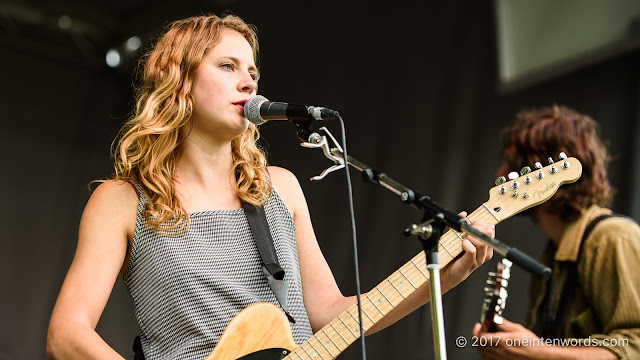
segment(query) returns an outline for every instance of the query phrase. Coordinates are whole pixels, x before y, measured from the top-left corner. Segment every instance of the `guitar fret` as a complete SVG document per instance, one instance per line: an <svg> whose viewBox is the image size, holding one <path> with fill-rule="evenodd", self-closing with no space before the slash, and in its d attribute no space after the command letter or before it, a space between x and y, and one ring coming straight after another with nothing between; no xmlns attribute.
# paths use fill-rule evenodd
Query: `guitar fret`
<svg viewBox="0 0 640 360"><path fill-rule="evenodd" d="M402 293L392 282L388 277L387 280L394 288L400 295L403 299L407 299L406 298Z"/></svg>
<svg viewBox="0 0 640 360"><path fill-rule="evenodd" d="M354 337L357 339L358 337L342 319L343 318L339 317L338 318Z"/></svg>
<svg viewBox="0 0 640 360"><path fill-rule="evenodd" d="M310 341L305 342L310 345L314 351L312 354L312 357L315 357L315 354L319 355L322 360L324 360L324 357L322 355Z"/></svg>
<svg viewBox="0 0 640 360"><path fill-rule="evenodd" d="M427 280L430 278L429 275L426 274L421 268L421 267L416 264L415 263L412 258L411 262L422 274Z"/></svg>
<svg viewBox="0 0 640 360"><path fill-rule="evenodd" d="M333 324L330 322L329 321L329 325L331 325L331 326L345 343L346 345L347 343L347 347L350 343L350 342L346 340Z"/></svg>
<svg viewBox="0 0 640 360"><path fill-rule="evenodd" d="M344 350L340 348L335 341L332 340L332 339L324 329L324 328L320 330L324 333L324 334L335 347L341 352Z"/></svg>
<svg viewBox="0 0 640 360"><path fill-rule="evenodd" d="M375 322L366 312L364 308L362 308L362 313L366 315L373 324L375 324ZM349 309L347 309L347 311L354 319L358 324L359 322L359 315L357 318L351 313ZM363 323L363 327L367 327L364 325ZM364 321L363 322L364 324Z"/></svg>
<svg viewBox="0 0 640 360"><path fill-rule="evenodd" d="M304 352L305 353L306 353L309 358L313 358L312 357L308 352L303 346L298 347L301 348Z"/></svg>
<svg viewBox="0 0 640 360"><path fill-rule="evenodd" d="M403 273L401 267L398 271L409 283L414 289L418 289L409 278L408 276Z"/></svg>
<svg viewBox="0 0 640 360"><path fill-rule="evenodd" d="M323 341L319 339L316 335L313 335L313 336L325 349L330 355L333 359L334 358L336 357L323 342Z"/></svg>
<svg viewBox="0 0 640 360"><path fill-rule="evenodd" d="M365 308L362 308L362 311L372 323L373 324L375 324L376 321L368 314Z"/></svg>
<svg viewBox="0 0 640 360"><path fill-rule="evenodd" d="M464 235L460 235L458 232L452 230L453 234L454 234L461 240L459 241L463 241L466 237Z"/></svg>
<svg viewBox="0 0 640 360"><path fill-rule="evenodd" d="M375 289L379 291L380 293L387 301L394 309L395 307L395 306L379 288L380 287L376 286Z"/></svg>
<svg viewBox="0 0 640 360"><path fill-rule="evenodd" d="M449 251L449 250L444 244L442 241L439 241L439 243L452 258L454 258L453 254Z"/></svg>
<svg viewBox="0 0 640 360"><path fill-rule="evenodd" d="M365 314L368 319L374 324L375 324L375 320L369 315L364 307L362 307L362 313Z"/></svg>
<svg viewBox="0 0 640 360"><path fill-rule="evenodd" d="M302 360L304 360L303 357L298 354L297 349L297 348L289 355L293 354L297 355L299 359L300 358Z"/></svg>
<svg viewBox="0 0 640 360"><path fill-rule="evenodd" d="M456 235L460 240L461 241L462 241L467 238L467 233L462 232L458 232L452 229L452 233ZM466 216L468 217L466 218L469 222L469 223L473 221L474 220L471 220L470 216Z"/></svg>
<svg viewBox="0 0 640 360"><path fill-rule="evenodd" d="M483 203L482 205L489 213L490 214L494 217L497 222L499 222L501 221L492 209L487 206L486 203Z"/></svg>
<svg viewBox="0 0 640 360"><path fill-rule="evenodd" d="M366 293L365 296L373 305L384 317L385 314L384 313L375 303Z"/></svg>
<svg viewBox="0 0 640 360"><path fill-rule="evenodd" d="M354 315L350 312L349 308L348 307L346 311L356 323L356 325L360 325L359 321L359 317L358 317Z"/></svg>

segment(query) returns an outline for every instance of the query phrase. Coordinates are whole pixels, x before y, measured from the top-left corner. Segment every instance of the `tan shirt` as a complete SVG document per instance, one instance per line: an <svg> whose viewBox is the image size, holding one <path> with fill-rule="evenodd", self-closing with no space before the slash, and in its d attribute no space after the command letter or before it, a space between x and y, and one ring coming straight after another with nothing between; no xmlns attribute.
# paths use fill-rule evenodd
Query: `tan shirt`
<svg viewBox="0 0 640 360"><path fill-rule="evenodd" d="M602 221L595 226L585 242L578 264L578 282L574 296L566 315L564 338L571 339L588 339L591 346L605 347L622 359L640 359L640 227L631 220L620 217L612 217ZM568 272L567 262L577 261L581 241L585 230L590 221L601 215L611 213L611 211L594 205L590 208L575 222L568 226L557 248L550 241L540 260L551 267L552 259L556 261L553 274L556 285L556 295L560 295ZM531 283L530 306L528 317L528 328L540 335L541 323L535 318L546 291L546 283L535 277Z"/></svg>

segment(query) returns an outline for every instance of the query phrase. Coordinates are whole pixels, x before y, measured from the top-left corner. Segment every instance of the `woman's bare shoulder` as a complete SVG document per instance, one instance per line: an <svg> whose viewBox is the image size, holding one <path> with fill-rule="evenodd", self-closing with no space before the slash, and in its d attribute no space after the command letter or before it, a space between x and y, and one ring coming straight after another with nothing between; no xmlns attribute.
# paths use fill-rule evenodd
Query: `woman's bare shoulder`
<svg viewBox="0 0 640 360"><path fill-rule="evenodd" d="M100 183L92 192L83 214L83 220L97 220L101 219L109 221L122 221L127 228L132 226L131 222L135 223L135 215L137 211L139 199L137 190L131 183L121 180L110 180Z"/></svg>
<svg viewBox="0 0 640 360"><path fill-rule="evenodd" d="M306 207L306 201L298 179L292 172L284 168L275 166L268 166L268 171L271 179L271 183L273 187L286 204L292 214L295 214L296 210L302 206Z"/></svg>
<svg viewBox="0 0 640 360"><path fill-rule="evenodd" d="M118 205L137 204L139 199L138 190L132 183L122 180L109 180L101 183L92 191L90 200L108 203L112 205Z"/></svg>
<svg viewBox="0 0 640 360"><path fill-rule="evenodd" d="M276 166L267 166L267 170L274 186L276 186L279 184L286 185L292 182L298 183L296 176L292 172L285 168Z"/></svg>

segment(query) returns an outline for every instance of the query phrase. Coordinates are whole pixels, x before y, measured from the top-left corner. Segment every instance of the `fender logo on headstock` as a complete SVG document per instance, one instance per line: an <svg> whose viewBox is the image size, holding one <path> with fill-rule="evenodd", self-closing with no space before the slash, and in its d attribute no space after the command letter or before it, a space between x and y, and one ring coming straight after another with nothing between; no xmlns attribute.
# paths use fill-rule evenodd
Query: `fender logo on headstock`
<svg viewBox="0 0 640 360"><path fill-rule="evenodd" d="M534 198L542 199L548 191L553 190L558 188L557 184L555 181L550 183L543 189L539 190L534 190L533 195Z"/></svg>

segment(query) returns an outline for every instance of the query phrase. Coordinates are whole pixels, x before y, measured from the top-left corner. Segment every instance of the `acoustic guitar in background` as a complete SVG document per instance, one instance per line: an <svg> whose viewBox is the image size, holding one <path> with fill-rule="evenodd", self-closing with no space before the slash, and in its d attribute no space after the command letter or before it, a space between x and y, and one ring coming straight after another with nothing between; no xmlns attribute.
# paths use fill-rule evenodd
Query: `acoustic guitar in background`
<svg viewBox="0 0 640 360"><path fill-rule="evenodd" d="M484 300L482 306L482 310L480 322L482 326L483 331L488 332L497 332L496 324L502 324L503 321L502 314L505 308L508 295L507 288L510 279L512 262L504 257L497 265L495 271L489 272L488 277L486 281L485 294Z"/></svg>

